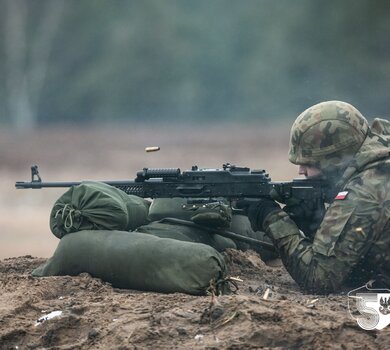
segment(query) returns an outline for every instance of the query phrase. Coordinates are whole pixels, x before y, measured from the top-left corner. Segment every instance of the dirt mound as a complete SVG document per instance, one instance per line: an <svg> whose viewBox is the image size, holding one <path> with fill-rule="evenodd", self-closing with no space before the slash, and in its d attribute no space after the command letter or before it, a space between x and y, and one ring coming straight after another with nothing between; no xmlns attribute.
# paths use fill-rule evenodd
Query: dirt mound
<svg viewBox="0 0 390 350"><path fill-rule="evenodd" d="M363 331L348 315L346 296L317 296L302 294L282 266L265 265L256 253L230 250L225 255L230 267L231 275L242 278L237 294L217 297L208 296L198 297L182 294L165 294L115 289L108 284L85 273L75 277L64 276L60 277L32 278L30 272L46 260L27 256L0 260L0 349L141 349L145 348L162 349L166 348L189 349L195 348L206 349L310 348L335 349L380 349L390 348L390 327L382 331Z"/></svg>

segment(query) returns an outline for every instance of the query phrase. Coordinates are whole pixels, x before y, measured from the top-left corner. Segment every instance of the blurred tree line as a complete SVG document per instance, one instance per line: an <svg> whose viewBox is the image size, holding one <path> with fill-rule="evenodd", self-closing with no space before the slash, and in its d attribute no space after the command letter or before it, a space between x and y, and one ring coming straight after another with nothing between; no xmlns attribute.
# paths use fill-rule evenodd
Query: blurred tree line
<svg viewBox="0 0 390 350"><path fill-rule="evenodd" d="M56 122L202 120L247 120L265 118L293 118L309 105L323 100L338 99L351 102L369 117L373 115L387 115L390 83L390 47L388 38L390 29L390 2L385 0L185 0L89 0L0 0L0 77L0 122L20 128L31 128L40 124Z"/></svg>

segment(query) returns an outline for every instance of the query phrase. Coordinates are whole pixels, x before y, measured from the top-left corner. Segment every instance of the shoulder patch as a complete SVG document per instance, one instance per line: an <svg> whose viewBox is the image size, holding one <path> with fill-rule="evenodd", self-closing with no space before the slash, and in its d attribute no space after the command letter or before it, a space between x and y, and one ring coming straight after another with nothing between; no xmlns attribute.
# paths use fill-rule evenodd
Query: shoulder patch
<svg viewBox="0 0 390 350"><path fill-rule="evenodd" d="M348 193L348 191L341 191L343 192L339 192L335 198L335 200L343 200L347 197Z"/></svg>

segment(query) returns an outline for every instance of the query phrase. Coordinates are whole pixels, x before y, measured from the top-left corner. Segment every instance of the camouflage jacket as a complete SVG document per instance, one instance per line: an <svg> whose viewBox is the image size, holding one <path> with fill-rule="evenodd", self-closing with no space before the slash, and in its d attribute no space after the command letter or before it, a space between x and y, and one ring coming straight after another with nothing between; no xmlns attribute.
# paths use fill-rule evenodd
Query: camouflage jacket
<svg viewBox="0 0 390 350"><path fill-rule="evenodd" d="M343 199L335 199L330 205L312 242L302 235L295 224L284 211L276 211L269 214L264 223L267 234L271 237L279 251L285 267L297 283L304 289L310 292L324 294L336 291L347 285L359 286L373 279L386 287L390 288L390 124L387 120L375 119L369 134L354 158L345 171L337 187L341 191L348 192Z"/></svg>

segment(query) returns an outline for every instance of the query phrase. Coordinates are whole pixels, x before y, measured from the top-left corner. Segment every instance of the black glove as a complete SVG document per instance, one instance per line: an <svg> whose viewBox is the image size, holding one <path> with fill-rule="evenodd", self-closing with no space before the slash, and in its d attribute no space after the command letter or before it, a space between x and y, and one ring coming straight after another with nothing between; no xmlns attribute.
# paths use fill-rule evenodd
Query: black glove
<svg viewBox="0 0 390 350"><path fill-rule="evenodd" d="M243 199L236 202L236 208L243 210L245 215L247 215L252 227L253 231L264 231L263 224L264 220L267 216L267 215L276 210L280 210L280 206L274 201L270 199Z"/></svg>
<svg viewBox="0 0 390 350"><path fill-rule="evenodd" d="M301 201L295 203L292 201L286 205L283 209L290 217L295 223L302 232L309 238L313 239L315 234L321 223L325 213L325 206L323 202L319 201L305 200L306 201L301 200Z"/></svg>

